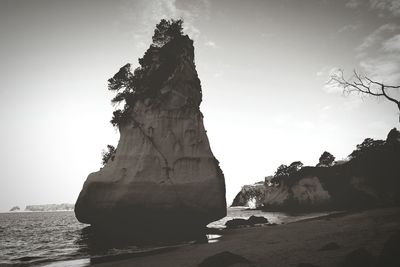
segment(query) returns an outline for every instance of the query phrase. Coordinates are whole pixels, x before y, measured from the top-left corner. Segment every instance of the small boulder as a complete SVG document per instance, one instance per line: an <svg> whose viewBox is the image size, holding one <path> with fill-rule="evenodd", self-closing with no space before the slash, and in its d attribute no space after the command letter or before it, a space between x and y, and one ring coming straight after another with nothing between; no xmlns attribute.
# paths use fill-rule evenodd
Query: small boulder
<svg viewBox="0 0 400 267"><path fill-rule="evenodd" d="M344 261L341 267L375 267L376 265L376 260L372 254L365 249L364 248L360 248L350 253L346 256Z"/></svg>
<svg viewBox="0 0 400 267"><path fill-rule="evenodd" d="M249 260L239 255L232 253L228 251L224 251L209 257L202 261L198 266L201 267L225 267L234 265L237 266L253 266Z"/></svg>
<svg viewBox="0 0 400 267"><path fill-rule="evenodd" d="M268 219L264 218L266 217L258 216L253 216L255 215L251 216L247 221L249 222L247 223L251 225L260 224L266 224L268 223Z"/></svg>
<svg viewBox="0 0 400 267"><path fill-rule="evenodd" d="M248 223L246 219L242 219L240 218L238 219L233 219L226 222L225 225L228 228L234 228L246 226L248 225Z"/></svg>
<svg viewBox="0 0 400 267"><path fill-rule="evenodd" d="M260 216L251 216L248 220L240 218L230 220L225 223L225 226L228 228L235 228L244 227L253 226L257 224L267 224L269 220L264 217Z"/></svg>
<svg viewBox="0 0 400 267"><path fill-rule="evenodd" d="M329 242L331 243L328 243L320 248L319 251L335 250L339 249L340 247L337 243L333 242Z"/></svg>
<svg viewBox="0 0 400 267"><path fill-rule="evenodd" d="M383 249L379 258L379 266L390 267L396 267L400 266L400 232L393 234L385 243Z"/></svg>

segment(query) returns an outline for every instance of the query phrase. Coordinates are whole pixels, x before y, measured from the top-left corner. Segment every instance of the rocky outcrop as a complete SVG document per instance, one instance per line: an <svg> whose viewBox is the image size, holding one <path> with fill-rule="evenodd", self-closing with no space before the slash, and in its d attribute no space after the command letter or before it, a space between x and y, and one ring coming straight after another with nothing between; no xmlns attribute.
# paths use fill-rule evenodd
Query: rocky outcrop
<svg viewBox="0 0 400 267"><path fill-rule="evenodd" d="M77 200L75 208L76 217L81 222L101 227L139 229L148 228L153 229L158 228L170 229L199 228L226 215L225 187L224 176L212 152L203 123L203 115L199 108L202 98L202 93L194 62L194 52L193 41L187 36L179 36L160 47L150 46L143 59L148 61L147 65L142 67L139 80L143 80L141 91L152 92L137 99L126 112L127 116L123 122L119 124L120 138L115 154L100 170L89 175Z"/></svg>
<svg viewBox="0 0 400 267"><path fill-rule="evenodd" d="M244 185L241 190L235 197L233 201L231 206L233 207L238 206L245 206L251 208L257 208L261 206L263 202L265 193L265 189L264 182L258 182L258 183L251 185Z"/></svg>
<svg viewBox="0 0 400 267"><path fill-rule="evenodd" d="M44 211L48 212L51 211L70 211L74 210L74 204L71 204L64 203L60 204L52 204L34 205L27 205L25 209L25 211L43 212Z"/></svg>
<svg viewBox="0 0 400 267"><path fill-rule="evenodd" d="M284 207L292 205L297 206L304 208L318 209L318 207L322 207L326 205L330 201L331 197L328 191L323 187L319 178L315 176L304 176L299 179L296 183L289 187L287 184L282 184L275 186L270 186L266 188L265 196L263 202L263 208L279 209L279 207Z"/></svg>
<svg viewBox="0 0 400 267"><path fill-rule="evenodd" d="M233 228L248 227L252 227L256 225L264 225L269 223L268 219L264 218L266 217L259 216L255 216L253 215L247 219L239 218L235 218L226 222L225 225L226 227L231 229Z"/></svg>
<svg viewBox="0 0 400 267"><path fill-rule="evenodd" d="M244 185L234 200L232 206L249 206L249 203L253 203L254 207L270 211L311 211L367 208L371 207L400 205L400 132L394 128L389 133L386 140L379 140L367 139L353 151L351 160L338 163L332 166L304 167L278 183L273 179L266 179L265 183L261 182L253 185Z"/></svg>
<svg viewBox="0 0 400 267"><path fill-rule="evenodd" d="M310 210L354 209L396 205L400 205L400 166L399 162L400 154L400 132L393 128L390 132L386 141L382 141L379 145L363 148L362 153L358 150L357 157L353 158L348 162L330 167L305 167L300 170L281 183L266 186L264 199L262 208L266 210L293 210L297 211Z"/></svg>

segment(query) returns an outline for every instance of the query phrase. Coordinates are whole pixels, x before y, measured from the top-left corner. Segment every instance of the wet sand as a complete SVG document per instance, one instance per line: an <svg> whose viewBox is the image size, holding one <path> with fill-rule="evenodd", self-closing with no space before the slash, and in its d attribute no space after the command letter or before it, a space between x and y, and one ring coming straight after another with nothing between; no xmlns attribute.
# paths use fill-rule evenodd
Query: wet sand
<svg viewBox="0 0 400 267"><path fill-rule="evenodd" d="M206 244L195 244L176 248L172 250L161 251L157 254L137 256L129 259L96 264L94 266L174 266L196 266L206 258L221 252L226 251L242 256L250 261L252 265L234 265L242 266L294 267L300 263L309 263L325 267L333 267L340 266L346 254L362 247L366 249L375 256L379 255L384 243L390 235L400 230L400 208L386 208L349 213L343 213L276 226L269 226L235 229L222 231L222 236L218 242ZM334 241L340 247L332 250L319 251L323 246Z"/></svg>

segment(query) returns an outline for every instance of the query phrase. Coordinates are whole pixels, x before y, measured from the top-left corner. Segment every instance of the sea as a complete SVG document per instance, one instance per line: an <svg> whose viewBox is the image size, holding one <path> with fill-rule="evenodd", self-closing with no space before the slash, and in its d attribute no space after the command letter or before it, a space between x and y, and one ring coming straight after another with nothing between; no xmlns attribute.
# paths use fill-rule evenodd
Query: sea
<svg viewBox="0 0 400 267"><path fill-rule="evenodd" d="M156 252L163 249L168 248L168 244L132 245L128 244L118 245L113 244L108 246L97 245L95 239L91 239L88 225L78 222L73 211L59 211L55 212L20 212L0 213L0 266L46 266L50 267L67 266L87 266L100 259L118 259L141 253ZM245 207L229 207L225 218L209 224L208 228L224 229L226 221L236 218L242 218L246 219L253 215L258 216L263 216L268 219L270 223L283 224L325 215L328 213L291 214L279 212L264 212L260 210L252 210ZM208 243L218 242L219 235L211 234L207 236ZM180 244L174 244L169 246L185 246L190 245L194 242L187 242Z"/></svg>

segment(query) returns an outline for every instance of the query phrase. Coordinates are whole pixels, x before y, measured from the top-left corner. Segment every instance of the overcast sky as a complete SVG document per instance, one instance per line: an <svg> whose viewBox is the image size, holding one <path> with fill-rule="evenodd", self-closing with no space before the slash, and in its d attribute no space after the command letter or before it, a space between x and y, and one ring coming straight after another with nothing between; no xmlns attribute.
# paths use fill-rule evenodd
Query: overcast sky
<svg viewBox="0 0 400 267"><path fill-rule="evenodd" d="M349 74L354 68L386 83L400 84L400 0L291 0L281 1L199 0L195 1L161 0L116 1L0 0L0 124L0 211L5 211L16 205L55 203L74 203L88 174L99 169L101 165L101 151L109 144L117 145L119 135L109 122L113 109L109 102L113 95L107 91L107 81L124 63L131 62L135 68L138 60L150 44L155 24L162 18L183 18L186 33L194 40L196 65L203 91L202 112L211 147L225 174L228 204L244 184L254 183L273 173L280 164L300 160L306 165L315 165L322 152L329 151L338 159L344 158L367 137L384 139L391 128L398 127L398 111L394 105L383 100L342 95L339 89L325 85L331 71L341 67Z"/></svg>

